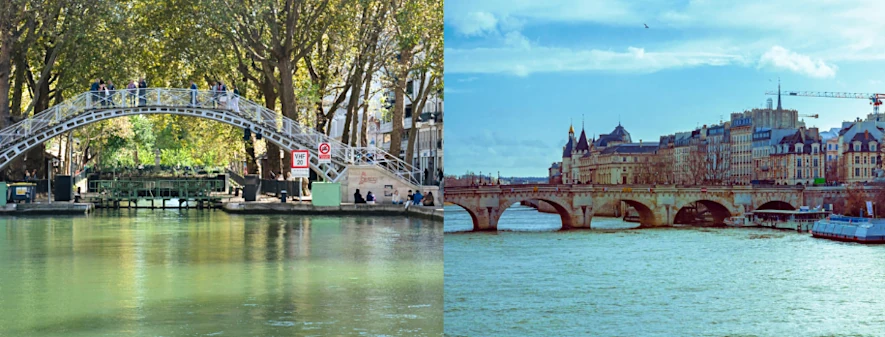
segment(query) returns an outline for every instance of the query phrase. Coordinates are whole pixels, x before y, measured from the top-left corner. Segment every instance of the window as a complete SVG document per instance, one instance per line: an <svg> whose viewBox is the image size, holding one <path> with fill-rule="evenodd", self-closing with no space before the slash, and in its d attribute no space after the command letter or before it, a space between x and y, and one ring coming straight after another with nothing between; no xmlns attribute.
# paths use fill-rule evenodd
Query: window
<svg viewBox="0 0 885 337"><path fill-rule="evenodd" d="M854 156L854 160L855 164L859 164L860 163L859 158L859 156Z"/></svg>
<svg viewBox="0 0 885 337"><path fill-rule="evenodd" d="M828 150L832 150L832 144L827 144L827 148Z"/></svg>
<svg viewBox="0 0 885 337"><path fill-rule="evenodd" d="M856 177L860 176L859 168L855 168L854 176Z"/></svg>
<svg viewBox="0 0 885 337"><path fill-rule="evenodd" d="M870 151L872 152L876 152L876 145L872 143L868 146L870 147Z"/></svg>
<svg viewBox="0 0 885 337"><path fill-rule="evenodd" d="M860 144L854 144L854 151L860 151Z"/></svg>
<svg viewBox="0 0 885 337"><path fill-rule="evenodd" d="M622 157L622 162L626 162L626 157Z"/></svg>
<svg viewBox="0 0 885 337"><path fill-rule="evenodd" d="M863 156L863 164L867 164L867 156Z"/></svg>
<svg viewBox="0 0 885 337"><path fill-rule="evenodd" d="M816 167L818 166L818 160L819 159L815 158L813 160L813 166Z"/></svg>
<svg viewBox="0 0 885 337"><path fill-rule="evenodd" d="M802 165L802 161L801 159L797 159L796 162L797 164L796 165L797 167L801 167Z"/></svg>
<svg viewBox="0 0 885 337"><path fill-rule="evenodd" d="M404 117L405 118L411 118L412 116L412 105L410 104L405 106Z"/></svg>
<svg viewBox="0 0 885 337"><path fill-rule="evenodd" d="M797 179L802 179L802 172L803 171L799 170L797 172Z"/></svg>

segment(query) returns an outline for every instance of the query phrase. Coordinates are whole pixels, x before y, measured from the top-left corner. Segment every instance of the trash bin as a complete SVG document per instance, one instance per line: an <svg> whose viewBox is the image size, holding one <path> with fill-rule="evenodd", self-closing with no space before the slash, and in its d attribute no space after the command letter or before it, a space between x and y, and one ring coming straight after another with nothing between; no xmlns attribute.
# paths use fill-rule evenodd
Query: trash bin
<svg viewBox="0 0 885 337"><path fill-rule="evenodd" d="M35 198L36 190L36 183L14 183L9 185L9 195L10 193L9 201L16 202L21 202L30 203L34 202Z"/></svg>
<svg viewBox="0 0 885 337"><path fill-rule="evenodd" d="M284 189L280 191L280 195L281 203L286 203L287 195L287 190Z"/></svg>

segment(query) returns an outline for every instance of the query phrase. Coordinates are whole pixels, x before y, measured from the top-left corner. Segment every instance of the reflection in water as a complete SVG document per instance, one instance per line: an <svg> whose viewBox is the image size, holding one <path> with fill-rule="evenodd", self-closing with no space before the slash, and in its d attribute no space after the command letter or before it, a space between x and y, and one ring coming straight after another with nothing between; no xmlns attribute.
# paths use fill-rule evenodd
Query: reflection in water
<svg viewBox="0 0 885 337"><path fill-rule="evenodd" d="M277 335L377 335L440 336L442 331L442 223L432 221L386 217L361 218L309 216L237 216L215 211L164 211L125 210L98 213L88 217L0 218L0 336L192 335L258 336Z"/></svg>

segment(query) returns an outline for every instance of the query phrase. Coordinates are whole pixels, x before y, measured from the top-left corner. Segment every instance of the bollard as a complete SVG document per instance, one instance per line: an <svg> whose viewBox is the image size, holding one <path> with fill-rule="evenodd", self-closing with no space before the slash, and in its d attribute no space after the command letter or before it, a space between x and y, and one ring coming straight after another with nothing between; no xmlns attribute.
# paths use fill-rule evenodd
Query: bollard
<svg viewBox="0 0 885 337"><path fill-rule="evenodd" d="M281 190L280 194L281 198L281 203L286 203L287 194L287 190Z"/></svg>

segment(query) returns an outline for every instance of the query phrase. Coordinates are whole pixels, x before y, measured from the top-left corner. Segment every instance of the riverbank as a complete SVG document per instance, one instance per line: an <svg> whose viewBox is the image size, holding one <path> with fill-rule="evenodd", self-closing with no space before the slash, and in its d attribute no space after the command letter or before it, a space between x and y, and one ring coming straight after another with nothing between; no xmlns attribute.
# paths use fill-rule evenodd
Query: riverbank
<svg viewBox="0 0 885 337"><path fill-rule="evenodd" d="M442 208L419 206L411 206L407 211L403 205L381 204L372 205L364 204L352 204L344 203L338 206L325 207L315 206L309 203L289 202L285 203L273 202L224 202L222 208L226 212L244 214L296 214L319 215L401 215L442 221L444 212Z"/></svg>

